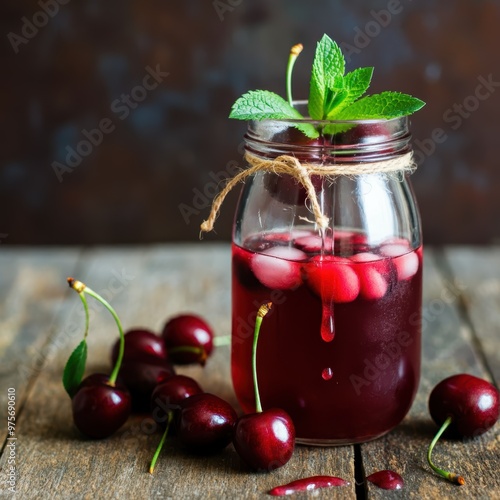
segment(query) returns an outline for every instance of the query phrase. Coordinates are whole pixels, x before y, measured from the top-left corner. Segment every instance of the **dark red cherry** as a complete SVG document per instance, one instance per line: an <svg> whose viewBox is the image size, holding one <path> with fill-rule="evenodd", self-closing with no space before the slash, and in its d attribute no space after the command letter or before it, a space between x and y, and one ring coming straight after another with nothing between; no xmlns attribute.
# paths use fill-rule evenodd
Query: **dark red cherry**
<svg viewBox="0 0 500 500"><path fill-rule="evenodd" d="M81 389L82 387L100 385L103 383L108 384L110 376L109 374L99 373L95 373L90 375L83 379L79 386L78 385L77 391ZM123 390L128 390L123 381L119 376L114 386Z"/></svg>
<svg viewBox="0 0 500 500"><path fill-rule="evenodd" d="M207 358L213 351L213 331L206 321L200 317L192 314L184 314L171 318L165 325L162 334L169 356L171 362L179 364L186 364L197 363L204 365Z"/></svg>
<svg viewBox="0 0 500 500"><path fill-rule="evenodd" d="M144 329L133 329L125 333L125 346L123 361L134 360L148 361L152 359L167 359L167 351L164 344L163 339L151 331ZM116 362L119 348L119 340L118 338L112 349L111 359L113 366Z"/></svg>
<svg viewBox="0 0 500 500"><path fill-rule="evenodd" d="M429 410L432 417L440 428L429 446L427 454L427 461L432 470L450 482L460 485L465 484L465 479L459 474L447 471L436 466L432 460L432 453L435 446L443 432L450 430L450 434L467 438L481 435L491 428L497 421L500 413L499 392L491 383L477 377L466 374L459 374L447 378L435 386L429 397Z"/></svg>
<svg viewBox="0 0 500 500"><path fill-rule="evenodd" d="M108 385L109 376L101 374L95 374L83 380L72 400L73 419L76 426L82 433L89 437L99 439L108 437L120 428L126 421L131 411L131 398L127 389L118 382L114 387Z"/></svg>
<svg viewBox="0 0 500 500"><path fill-rule="evenodd" d="M256 471L270 471L285 465L290 459L293 453L295 444L295 428L289 415L281 409L269 409L260 413L248 414L239 418L235 428L233 443L238 454L246 464Z"/></svg>
<svg viewBox="0 0 500 500"><path fill-rule="evenodd" d="M221 450L227 446L232 440L234 428L237 418L236 412L229 403L214 395L206 393L191 396L183 401L179 415L178 422L178 435L180 440L189 450L200 453L213 453Z"/></svg>
<svg viewBox="0 0 500 500"><path fill-rule="evenodd" d="M441 381L432 391L429 398L429 410L432 417L439 426L449 417L453 418L448 428L451 434L463 437L473 437L483 434L495 424L499 417L500 409L499 392L492 384L480 378L467 374L458 374Z"/></svg>
<svg viewBox="0 0 500 500"><path fill-rule="evenodd" d="M202 389L195 380L189 377L181 375L174 375L157 386L153 392L151 399L152 416L157 423L164 427L164 433L152 459L149 470L152 475L157 461L167 437L177 425L179 418L178 418L183 402L190 397L203 393Z"/></svg>
<svg viewBox="0 0 500 500"><path fill-rule="evenodd" d="M203 391L197 382L190 377L182 375L174 375L157 385L152 394L151 403L152 416L157 423L164 424L168 421L168 412L180 410L182 401L194 395L203 393Z"/></svg>
<svg viewBox="0 0 500 500"><path fill-rule="evenodd" d="M150 411L150 402L152 393L158 384L166 380L175 374L175 370L166 360L158 359L152 359L147 362L135 360L128 360L123 363L120 372L120 376L132 395L133 410L137 411Z"/></svg>

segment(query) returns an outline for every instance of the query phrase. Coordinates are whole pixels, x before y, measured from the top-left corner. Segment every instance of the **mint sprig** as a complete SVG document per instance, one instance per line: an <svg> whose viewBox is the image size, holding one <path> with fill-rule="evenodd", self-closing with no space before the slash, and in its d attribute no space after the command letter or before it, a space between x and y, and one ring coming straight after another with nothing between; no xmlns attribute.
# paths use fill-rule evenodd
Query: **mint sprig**
<svg viewBox="0 0 500 500"><path fill-rule="evenodd" d="M339 91L343 90L343 77L345 70L345 60L340 48L333 40L325 34L322 39L318 42L312 68L308 109L311 118L318 120L324 119L328 113L324 110L334 106L335 101Z"/></svg>
<svg viewBox="0 0 500 500"><path fill-rule="evenodd" d="M388 91L369 96L364 96L369 87L373 73L373 67L359 68L345 74L345 60L340 48L326 33L317 45L311 73L308 109L311 120L349 120L372 119L390 119L409 115L425 106L424 102L407 94ZM234 103L229 118L260 121L268 119L285 120L301 120L305 118L292 106L290 74L299 52L290 57L287 73L287 93L289 102L272 92L261 90L247 92ZM292 123L308 137L315 138L320 134L312 124L302 123Z"/></svg>

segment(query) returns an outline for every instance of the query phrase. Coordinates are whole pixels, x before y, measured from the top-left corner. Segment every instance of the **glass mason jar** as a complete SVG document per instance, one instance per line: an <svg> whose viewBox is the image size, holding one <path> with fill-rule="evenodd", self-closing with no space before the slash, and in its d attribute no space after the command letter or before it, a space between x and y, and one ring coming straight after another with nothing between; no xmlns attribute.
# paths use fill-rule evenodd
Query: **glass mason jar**
<svg viewBox="0 0 500 500"><path fill-rule="evenodd" d="M232 379L238 400L246 412L255 412L252 372L252 343L257 310L263 303L272 302L273 306L262 322L257 353L257 374L263 409L278 407L288 412L294 421L298 443L318 445L340 445L364 442L381 436L396 426L409 411L417 390L420 376L422 278L422 241L418 210L405 168L411 151L408 119L404 117L390 120L347 122L268 120L250 123L245 138L245 151L257 159L272 160L282 155L293 156L304 164L338 168L335 176L312 175L311 179L322 212L329 220L327 228L319 229L304 186L292 175L260 171L247 180L240 197L234 224L232 255ZM310 139L301 132L305 123L321 132L318 138ZM384 166L399 159L398 169L387 172ZM344 176L339 170L354 166L360 170ZM370 167L363 173L363 164Z"/></svg>

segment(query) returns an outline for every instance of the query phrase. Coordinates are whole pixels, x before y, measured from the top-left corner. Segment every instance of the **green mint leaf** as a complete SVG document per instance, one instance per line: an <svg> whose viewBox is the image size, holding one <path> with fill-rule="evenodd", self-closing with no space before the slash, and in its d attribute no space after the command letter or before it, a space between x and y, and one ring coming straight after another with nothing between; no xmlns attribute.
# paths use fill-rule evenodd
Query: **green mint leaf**
<svg viewBox="0 0 500 500"><path fill-rule="evenodd" d="M302 115L285 100L281 97L273 92L262 90L248 91L236 101L233 106L229 117L234 119L245 120L282 119L303 119Z"/></svg>
<svg viewBox="0 0 500 500"><path fill-rule="evenodd" d="M308 123L294 123L293 126L299 130L306 136L311 139L314 139L320 136L318 131L312 124Z"/></svg>
<svg viewBox="0 0 500 500"><path fill-rule="evenodd" d="M82 341L71 354L64 369L63 376L63 386L70 397L73 397L82 380L85 369L87 354L87 344L85 340Z"/></svg>
<svg viewBox="0 0 500 500"><path fill-rule="evenodd" d="M258 90L254 91L250 91L239 98L234 104L229 117L242 120L259 120L271 119L284 120L288 119L293 120L302 120L303 116L285 100L278 95L269 91ZM304 123L302 124L294 123L293 126L300 130L309 138L316 138L320 135L312 124Z"/></svg>
<svg viewBox="0 0 500 500"><path fill-rule="evenodd" d="M338 85L338 78L343 76L345 71L345 59L338 45L329 37L325 34L317 45L316 51L314 59L310 83L310 90L308 106L308 110L311 118L319 120L324 119L327 114L325 104L327 100L331 101L329 90L335 90L335 86Z"/></svg>
<svg viewBox="0 0 500 500"><path fill-rule="evenodd" d="M332 106L327 109L327 118L330 119L343 109L349 106L363 95L369 87L373 72L373 67L366 67L357 69L345 75L342 82L343 84L343 88L341 92L338 92L338 96Z"/></svg>
<svg viewBox="0 0 500 500"><path fill-rule="evenodd" d="M344 100L346 96L346 90L344 86L344 77L341 75L336 75L333 80L332 85L325 90L324 111L324 116L327 116L330 111L338 106L340 102Z"/></svg>
<svg viewBox="0 0 500 500"><path fill-rule="evenodd" d="M386 91L382 93L364 97L351 104L340 111L333 114L332 118L339 120L383 119L389 119L409 115L422 108L426 104L419 99L403 93Z"/></svg>
<svg viewBox="0 0 500 500"><path fill-rule="evenodd" d="M370 85L374 69L373 67L365 67L356 69L351 72L347 73L344 78L344 86L348 89L353 101L357 99L363 95L366 91Z"/></svg>
<svg viewBox="0 0 500 500"><path fill-rule="evenodd" d="M339 47L326 33L317 44L311 75L308 109L311 120L327 120L350 121L369 119L389 119L409 115L423 107L425 103L419 99L397 92L384 92L375 95L363 97L370 85L373 73L373 67L359 68L345 74L345 59ZM273 92L258 90L246 93L234 103L229 117L244 120L291 120L290 125L300 130L309 138L315 138L320 135L313 123L299 123L304 118L291 104ZM333 123L326 126L322 132L334 134L349 129L353 124ZM290 72L287 71L287 92L291 95Z"/></svg>

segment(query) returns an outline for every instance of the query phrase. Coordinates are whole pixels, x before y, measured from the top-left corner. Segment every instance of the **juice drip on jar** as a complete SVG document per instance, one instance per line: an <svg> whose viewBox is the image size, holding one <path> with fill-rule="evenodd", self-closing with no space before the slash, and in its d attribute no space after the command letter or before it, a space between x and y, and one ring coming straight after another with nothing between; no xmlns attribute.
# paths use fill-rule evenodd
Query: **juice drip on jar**
<svg viewBox="0 0 500 500"><path fill-rule="evenodd" d="M322 309L321 332L321 336L322 340L326 342L330 342L334 340L335 334L334 307L333 300L322 300ZM321 259L325 256L327 250L331 250L332 255L334 250L334 240L332 236L332 241L330 249L325 245L325 230L321 228L320 232L322 241L321 252Z"/></svg>
<svg viewBox="0 0 500 500"><path fill-rule="evenodd" d="M331 301L322 301L322 311L321 332L321 336L322 340L326 342L332 342L335 336L335 330L333 304Z"/></svg>
<svg viewBox="0 0 500 500"><path fill-rule="evenodd" d="M322 376L323 380L327 381L332 379L333 375L333 371L330 367L323 369L322 374Z"/></svg>

